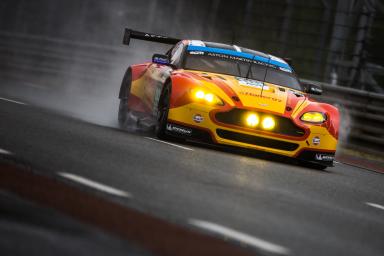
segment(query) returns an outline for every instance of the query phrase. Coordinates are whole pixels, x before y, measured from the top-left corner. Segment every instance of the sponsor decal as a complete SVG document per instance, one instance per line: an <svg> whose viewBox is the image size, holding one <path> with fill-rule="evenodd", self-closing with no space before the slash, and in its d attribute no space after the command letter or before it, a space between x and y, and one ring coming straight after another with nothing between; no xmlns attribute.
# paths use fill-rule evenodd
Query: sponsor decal
<svg viewBox="0 0 384 256"><path fill-rule="evenodd" d="M332 161L334 160L334 156L333 155L325 154L316 154L315 157L316 160L321 161Z"/></svg>
<svg viewBox="0 0 384 256"><path fill-rule="evenodd" d="M239 84L246 86L255 88L259 88L261 89L263 87L264 83L260 81L256 80L248 79L240 77L235 77L239 82ZM269 88L268 86L264 86L265 91L266 90L269 90Z"/></svg>
<svg viewBox="0 0 384 256"><path fill-rule="evenodd" d="M269 100L276 102L282 102L282 99L280 99L268 96L258 94L248 91L240 91L239 93L240 95L256 97L264 99Z"/></svg>
<svg viewBox="0 0 384 256"><path fill-rule="evenodd" d="M159 35L146 33L144 36L146 37L157 38L167 38L167 37Z"/></svg>
<svg viewBox="0 0 384 256"><path fill-rule="evenodd" d="M230 59L242 61L251 62L278 69L279 67L283 68L288 71L292 72L291 67L283 60L274 56L270 56L266 57L255 55L249 53L241 52L234 50L225 49L212 47L207 47L201 46L195 43L195 45L191 44L187 47L187 52L196 51L200 51L204 52L206 56Z"/></svg>
<svg viewBox="0 0 384 256"><path fill-rule="evenodd" d="M233 60L238 61L249 62L252 61L241 57L229 55L227 55L219 53L215 53L207 52L206 54L207 56L221 58Z"/></svg>
<svg viewBox="0 0 384 256"><path fill-rule="evenodd" d="M320 143L320 138L318 137L314 137L312 141L313 144L315 145L319 145Z"/></svg>
<svg viewBox="0 0 384 256"><path fill-rule="evenodd" d="M155 56L153 60L154 63L161 64L168 64L169 62L170 61L166 58L164 58L157 56Z"/></svg>
<svg viewBox="0 0 384 256"><path fill-rule="evenodd" d="M190 136L192 133L192 129L168 123L166 126L166 130L172 132L184 135L186 135Z"/></svg>
<svg viewBox="0 0 384 256"><path fill-rule="evenodd" d="M204 55L204 52L200 51L190 51L189 53L193 55Z"/></svg>
<svg viewBox="0 0 384 256"><path fill-rule="evenodd" d="M195 116L194 114L193 120L197 123L201 123L204 119L200 114L196 114Z"/></svg>

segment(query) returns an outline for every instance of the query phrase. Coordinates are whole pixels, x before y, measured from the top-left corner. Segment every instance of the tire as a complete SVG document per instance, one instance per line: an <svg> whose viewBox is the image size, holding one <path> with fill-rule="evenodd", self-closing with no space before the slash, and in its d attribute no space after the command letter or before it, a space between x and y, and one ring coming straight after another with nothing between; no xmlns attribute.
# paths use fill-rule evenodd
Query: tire
<svg viewBox="0 0 384 256"><path fill-rule="evenodd" d="M316 164L315 164L311 166L312 169L319 170L325 170L328 166Z"/></svg>
<svg viewBox="0 0 384 256"><path fill-rule="evenodd" d="M120 101L118 111L118 123L120 128L126 128L127 124L129 120L128 116L129 112L128 104L128 100L130 92L131 84L131 70L132 69L128 68L124 76L120 89L119 95Z"/></svg>
<svg viewBox="0 0 384 256"><path fill-rule="evenodd" d="M128 100L126 99L121 99L119 104L118 115L118 119L119 127L121 128L125 128L127 124L128 116Z"/></svg>
<svg viewBox="0 0 384 256"><path fill-rule="evenodd" d="M300 165L304 167L316 170L324 170L329 166L314 163L308 162L300 162Z"/></svg>
<svg viewBox="0 0 384 256"><path fill-rule="evenodd" d="M162 91L159 101L157 115L156 121L155 132L156 136L161 139L167 139L168 137L165 132L167 123L169 110L170 102L171 91L171 87L170 83L166 83Z"/></svg>

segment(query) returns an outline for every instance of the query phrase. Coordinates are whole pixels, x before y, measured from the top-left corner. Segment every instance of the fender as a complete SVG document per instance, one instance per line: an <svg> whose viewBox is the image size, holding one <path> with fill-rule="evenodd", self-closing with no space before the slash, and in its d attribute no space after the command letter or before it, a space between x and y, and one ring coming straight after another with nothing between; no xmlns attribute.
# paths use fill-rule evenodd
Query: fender
<svg viewBox="0 0 384 256"><path fill-rule="evenodd" d="M337 108L329 104L325 103L320 103L315 101L311 101L309 105L304 108L296 117L296 122L298 122L301 116L306 112L313 111L317 111L325 113L327 116L327 121L321 125L326 127L327 129L330 133L335 139L338 139L339 129L339 123L340 121L339 112Z"/></svg>
<svg viewBox="0 0 384 256"><path fill-rule="evenodd" d="M129 95L128 103L128 107L133 110L147 114L151 116L155 115L157 112L157 106L161 92L163 88L165 82L169 77L172 69L168 66L151 63L147 63L145 64L137 65L133 65L130 67L131 71L131 85L129 93L127 91L127 95Z"/></svg>
<svg viewBox="0 0 384 256"><path fill-rule="evenodd" d="M128 97L127 90L128 84L130 87L132 76L132 72L131 67L128 67L126 71L122 80L119 92L119 99L127 99Z"/></svg>

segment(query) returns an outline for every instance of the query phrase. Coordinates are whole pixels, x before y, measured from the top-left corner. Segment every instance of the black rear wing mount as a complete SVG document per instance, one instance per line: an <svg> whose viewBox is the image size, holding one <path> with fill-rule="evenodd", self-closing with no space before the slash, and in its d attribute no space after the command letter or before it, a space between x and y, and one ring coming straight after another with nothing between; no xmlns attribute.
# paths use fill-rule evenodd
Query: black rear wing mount
<svg viewBox="0 0 384 256"><path fill-rule="evenodd" d="M173 38L161 35L137 31L131 29L125 28L124 35L123 44L128 45L130 44L130 40L132 39L136 39L160 43L173 45L181 41L181 39Z"/></svg>

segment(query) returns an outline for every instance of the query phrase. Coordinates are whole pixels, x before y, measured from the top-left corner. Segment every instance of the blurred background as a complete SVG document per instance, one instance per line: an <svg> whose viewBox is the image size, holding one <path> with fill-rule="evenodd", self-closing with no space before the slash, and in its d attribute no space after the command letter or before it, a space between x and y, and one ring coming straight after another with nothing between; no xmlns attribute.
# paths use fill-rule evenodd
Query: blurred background
<svg viewBox="0 0 384 256"><path fill-rule="evenodd" d="M292 58L294 68L301 79L318 82L323 85L325 93L320 99L337 105L342 113L341 141L343 146L368 151L380 151L384 143L384 82L384 4L378 0L241 0L234 1L224 0L111 0L107 1L99 0L0 0L0 77L3 90L15 96L28 96L30 100L104 125L114 125L115 121L118 88L126 67L131 64L150 60L153 53L166 51L170 47L146 42L135 41L128 47L122 45L123 29L128 28L176 37L207 40L235 44L280 56Z"/></svg>

